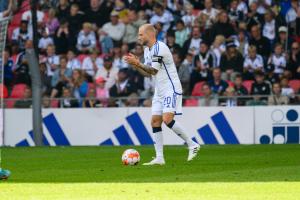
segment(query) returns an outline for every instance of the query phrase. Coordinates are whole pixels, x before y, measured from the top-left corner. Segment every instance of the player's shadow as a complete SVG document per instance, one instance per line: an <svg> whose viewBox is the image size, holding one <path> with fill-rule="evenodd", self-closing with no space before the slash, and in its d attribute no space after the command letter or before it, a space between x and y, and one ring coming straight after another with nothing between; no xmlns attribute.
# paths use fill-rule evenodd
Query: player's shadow
<svg viewBox="0 0 300 200"><path fill-rule="evenodd" d="M11 170L12 174L7 183L35 183L57 183L100 182L106 183L127 182L137 183L142 182L245 182L297 181L300 181L300 145L252 145L248 146L242 145L220 145L202 146L198 157L190 163L186 162L187 150L181 146L169 146L165 147L166 166L143 166L139 164L136 166L123 166L120 159L122 153L127 147L45 147L39 148L35 147L23 148L4 148L2 151L2 167ZM135 147L140 153L142 162L149 161L154 152L152 145L151 146Z"/></svg>

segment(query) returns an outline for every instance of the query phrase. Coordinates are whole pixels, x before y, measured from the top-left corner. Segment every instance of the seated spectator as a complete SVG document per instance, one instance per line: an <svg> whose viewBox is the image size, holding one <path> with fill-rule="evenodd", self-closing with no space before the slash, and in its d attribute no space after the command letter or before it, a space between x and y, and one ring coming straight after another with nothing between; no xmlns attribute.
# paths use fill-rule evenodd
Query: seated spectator
<svg viewBox="0 0 300 200"><path fill-rule="evenodd" d="M28 108L32 107L32 98L31 100L32 96L31 90L29 87L25 89L23 98L16 101L14 107L17 108Z"/></svg>
<svg viewBox="0 0 300 200"><path fill-rule="evenodd" d="M176 23L175 39L175 43L177 44L182 48L185 42L189 37L190 33L189 29L186 27L185 26L184 22L182 20L178 20Z"/></svg>
<svg viewBox="0 0 300 200"><path fill-rule="evenodd" d="M78 100L73 97L75 96L72 96L71 90L68 88L63 88L63 91L62 98L59 102L59 107L62 108L75 108L79 107L79 105Z"/></svg>
<svg viewBox="0 0 300 200"><path fill-rule="evenodd" d="M236 45L233 40L228 40L226 43L226 52L223 53L221 57L220 66L221 71L222 69L222 79L227 80L234 81L234 78L237 73L242 73L243 71L243 65L244 59L241 53L237 50Z"/></svg>
<svg viewBox="0 0 300 200"><path fill-rule="evenodd" d="M92 29L92 25L90 23L86 22L83 24L83 28L79 33L77 39L77 44L76 46L78 50L82 53L87 53L89 52L96 47L96 37L95 33Z"/></svg>
<svg viewBox="0 0 300 200"><path fill-rule="evenodd" d="M276 34L278 27L278 23L276 19L274 19L274 12L273 14L272 10L268 9L264 15L264 24L262 29L262 33L264 37L265 37L270 41L271 47L272 48L275 43Z"/></svg>
<svg viewBox="0 0 300 200"><path fill-rule="evenodd" d="M219 15L218 13L218 18L217 22L213 25L211 30L210 41L212 42L217 35L223 35L226 39L235 34L235 31L233 27L230 23L226 11L220 11Z"/></svg>
<svg viewBox="0 0 300 200"><path fill-rule="evenodd" d="M283 52L283 48L281 44L276 44L275 47L274 54L273 54L269 57L268 64L269 65L273 65L274 67L274 73L279 77L281 77L282 76L284 71L286 68L286 61L285 56Z"/></svg>
<svg viewBox="0 0 300 200"><path fill-rule="evenodd" d="M139 107L139 96L135 93L133 93L129 95L125 103L125 106L128 107Z"/></svg>
<svg viewBox="0 0 300 200"><path fill-rule="evenodd" d="M221 79L221 72L220 68L214 68L213 71L213 79L208 82L209 86L210 86L213 93L215 94L222 95L228 86L228 83L225 81Z"/></svg>
<svg viewBox="0 0 300 200"><path fill-rule="evenodd" d="M121 49L121 46L115 46L113 49L113 56L114 54L113 63L113 67L120 69L127 68L130 66L124 61L123 56L127 54L128 54L128 45L124 44L123 44Z"/></svg>
<svg viewBox="0 0 300 200"><path fill-rule="evenodd" d="M99 57L99 52L95 49L93 50L92 50L88 57L87 57L83 60L82 67L81 69L89 76L91 80L92 80L94 76L97 72L99 69L103 67L103 59Z"/></svg>
<svg viewBox="0 0 300 200"><path fill-rule="evenodd" d="M54 38L50 37L49 32L47 28L45 28L45 30L44 28L42 32L42 36L39 40L38 47L41 53L45 53L47 49L47 48L49 45L53 45L54 43L53 39Z"/></svg>
<svg viewBox="0 0 300 200"><path fill-rule="evenodd" d="M270 85L264 81L265 78L263 73L258 71L258 72L255 73L255 80L253 84L252 83L251 91L251 95L270 95L271 89L270 90Z"/></svg>
<svg viewBox="0 0 300 200"><path fill-rule="evenodd" d="M15 29L14 30L12 36L12 42L18 45L20 51L24 50L25 48L25 42L28 40L32 40L32 32L29 32L28 27L28 21L24 20L22 20L20 26Z"/></svg>
<svg viewBox="0 0 300 200"><path fill-rule="evenodd" d="M107 107L108 105L109 94L109 90L106 88L105 87L105 82L106 82L104 78L103 77L99 77L95 80L96 84L96 97L100 102L102 105L102 107Z"/></svg>
<svg viewBox="0 0 300 200"><path fill-rule="evenodd" d="M245 80L253 80L254 78L254 73L258 71L264 72L264 62L262 56L257 54L256 47L252 45L248 47L248 54L245 59L244 61L243 68L244 66L244 71L243 75Z"/></svg>
<svg viewBox="0 0 300 200"><path fill-rule="evenodd" d="M105 55L103 59L104 61L104 67L103 67L99 69L98 70L96 74L95 79L100 78L98 77L102 77L104 78L106 82L105 83L105 87L106 89L110 89L115 83L117 79L118 75L118 73L119 69L115 67L112 66L112 62L113 60L112 56L108 55Z"/></svg>
<svg viewBox="0 0 300 200"><path fill-rule="evenodd" d="M42 108L51 108L51 100L49 96L47 95L43 95L42 100Z"/></svg>
<svg viewBox="0 0 300 200"><path fill-rule="evenodd" d="M193 14L193 5L188 3L187 3L183 6L185 6L185 15L183 15L181 19L184 23L187 28L191 31L194 24L194 22L196 18Z"/></svg>
<svg viewBox="0 0 300 200"><path fill-rule="evenodd" d="M75 47L77 43L77 37L79 32L82 27L82 25L84 21L84 15L79 10L79 6L76 4L72 4L70 9L70 13L68 16L66 21L68 22L68 32L73 34L69 34L69 39L71 44L70 44L72 48L76 48ZM62 26L62 23L61 24Z"/></svg>
<svg viewBox="0 0 300 200"><path fill-rule="evenodd" d="M59 20L64 19L66 19L68 17L70 10L70 6L68 0L59 0L59 1L57 9L57 16Z"/></svg>
<svg viewBox="0 0 300 200"><path fill-rule="evenodd" d="M245 17L243 11L238 9L239 1L240 0L232 0L230 4L230 8L229 11L228 16L230 20L230 21L237 22L244 21Z"/></svg>
<svg viewBox="0 0 300 200"><path fill-rule="evenodd" d="M75 46L72 41L75 34L74 33L70 34L71 33L69 29L69 22L65 20L61 20L60 25L60 27L59 27L54 35L54 41L56 48L56 52L59 54L66 54L69 48L73 48L73 46Z"/></svg>
<svg viewBox="0 0 300 200"><path fill-rule="evenodd" d="M300 79L300 47L298 42L293 42L292 44L291 51L289 57L289 59L287 65L287 69L289 70L289 74L288 74L291 78L296 79Z"/></svg>
<svg viewBox="0 0 300 200"><path fill-rule="evenodd" d="M87 108L91 108L100 107L100 102L97 98L96 100L96 95L95 91L96 92L94 88L90 88L86 97L84 101L83 102L83 106L81 107Z"/></svg>
<svg viewBox="0 0 300 200"><path fill-rule="evenodd" d="M239 29L238 32L237 38L238 46L237 48L239 52L243 55L243 57L247 56L248 52L249 44L247 36L247 32L243 29Z"/></svg>
<svg viewBox="0 0 300 200"><path fill-rule="evenodd" d="M281 92L281 88L280 83L274 83L272 89L273 94L268 97L268 105L288 105L289 101L289 98L287 96L283 96Z"/></svg>
<svg viewBox="0 0 300 200"><path fill-rule="evenodd" d="M286 77L282 77L280 83L281 89L281 93L283 96L287 96L291 98L294 98L295 94L295 92L289 85L289 79Z"/></svg>
<svg viewBox="0 0 300 200"><path fill-rule="evenodd" d="M54 89L52 91L51 98L58 97L60 97L62 94L62 90L63 88L68 86L71 81L72 71L71 69L67 68L67 58L62 56L60 59L60 64L58 68L59 69L56 69L51 79L51 85Z"/></svg>
<svg viewBox="0 0 300 200"><path fill-rule="evenodd" d="M51 78L53 77L48 76L47 73L47 68L45 63L40 63L39 67L40 71L41 80L42 84L42 94L44 94L48 96L51 94L51 88L52 90L51 82Z"/></svg>
<svg viewBox="0 0 300 200"><path fill-rule="evenodd" d="M47 46L45 61L47 68L47 72L48 76L53 76L54 72L57 68L59 64L59 56L55 54L55 46L50 44L50 45Z"/></svg>
<svg viewBox="0 0 300 200"><path fill-rule="evenodd" d="M101 29L101 35L108 36L113 40L114 46L119 45L121 45L122 39L125 33L125 26L123 22L119 22L119 13L115 11L111 12L110 22L105 23Z"/></svg>
<svg viewBox="0 0 300 200"><path fill-rule="evenodd" d="M4 79L4 83L8 90L10 91L11 88L13 83L14 77L14 68L13 70L14 63L12 59L11 58L9 49L6 48L4 51L3 56L3 63L4 73L3 77Z"/></svg>
<svg viewBox="0 0 300 200"><path fill-rule="evenodd" d="M73 50L68 50L67 55L67 60L68 58L67 64L67 68L72 70L77 69L81 69L81 64L79 60L77 59L75 54Z"/></svg>
<svg viewBox="0 0 300 200"><path fill-rule="evenodd" d="M70 86L71 84L73 91L73 95L78 101L80 106L82 104L82 100L85 96L86 97L88 90L88 84L86 80L85 81L84 73L80 70L76 70L78 69L74 70L73 70L71 82Z"/></svg>
<svg viewBox="0 0 300 200"><path fill-rule="evenodd" d="M278 33L279 31L277 39L275 42L277 44L281 44L281 46L285 48L288 52L290 52L291 44L292 46L292 41L291 37L288 36L288 28L284 26L281 26L280 28L279 26ZM290 36L290 33L289 34Z"/></svg>
<svg viewBox="0 0 300 200"><path fill-rule="evenodd" d="M176 67L179 78L182 85L183 93L185 95L189 94L190 75L190 74L188 66L182 63L182 59L180 54L175 52L174 54L173 52L173 58L175 66Z"/></svg>
<svg viewBox="0 0 300 200"><path fill-rule="evenodd" d="M186 55L188 52L194 55L197 55L199 53L200 49L200 45L201 41L202 41L201 36L200 28L196 26L194 26L192 30L192 32L191 37L187 40L185 42L182 49L182 55Z"/></svg>
<svg viewBox="0 0 300 200"><path fill-rule="evenodd" d="M217 96L213 94L209 85L205 83L205 84L202 85L202 93L204 94L202 98L199 99L198 104L200 106L218 106L218 100Z"/></svg>
<svg viewBox="0 0 300 200"><path fill-rule="evenodd" d="M208 18L207 23L204 25L208 28L212 28L211 27L217 20L219 12L219 10L213 7L213 1L211 0L205 0L204 3L204 7L205 7L202 11L201 13L206 15Z"/></svg>
<svg viewBox="0 0 300 200"><path fill-rule="evenodd" d="M220 65L221 55L226 51L225 40L224 36L221 35L217 35L211 47L211 49L214 54L216 61L215 67L219 67Z"/></svg>
<svg viewBox="0 0 300 200"><path fill-rule="evenodd" d="M236 95L240 96L247 95L248 95L248 91L243 85L243 79L241 75L239 74L237 74L235 78L234 85L234 90L236 91Z"/></svg>
<svg viewBox="0 0 300 200"><path fill-rule="evenodd" d="M165 42L166 38L166 34L163 30L162 27L163 29L163 24L161 22L157 22L154 26L157 32L157 34L156 38L158 41Z"/></svg>
<svg viewBox="0 0 300 200"><path fill-rule="evenodd" d="M234 88L232 87L227 87L226 92L225 90L224 95L228 98L224 99L224 102L221 102L220 105L222 106L231 107L236 106L238 105L238 101L236 97L234 96L236 96L236 92Z"/></svg>
<svg viewBox="0 0 300 200"><path fill-rule="evenodd" d="M271 52L271 48L269 40L265 37L261 35L261 32L259 26L255 25L251 27L251 37L249 41L249 45L254 45L255 47L256 45L257 53L262 56L264 60L267 60Z"/></svg>
<svg viewBox="0 0 300 200"><path fill-rule="evenodd" d="M176 38L175 40L175 35L174 31L168 31L166 37L166 44L169 48L171 52L172 53L176 51L177 52L181 52L181 48L180 45L176 44L175 42Z"/></svg>
<svg viewBox="0 0 300 200"><path fill-rule="evenodd" d="M159 3L155 3L153 8L154 14L150 19L150 23L153 25L154 25L158 22L161 22L163 25L163 31L166 32L167 32L171 25L171 24L173 21L174 20L173 15L160 4Z"/></svg>
<svg viewBox="0 0 300 200"><path fill-rule="evenodd" d="M56 10L54 8L50 8L48 11L48 17L46 21L45 20L45 25L46 27L49 31L49 35L52 36L54 35L60 24L59 23L58 19L56 17Z"/></svg>
<svg viewBox="0 0 300 200"><path fill-rule="evenodd" d="M30 76L29 71L28 61L25 55L25 50L22 51L22 52L18 54L16 62L16 65L14 69L15 79L15 84L22 83L28 85L32 84L31 83L31 80ZM25 44L25 48L32 48L32 42L31 40L27 40Z"/></svg>
<svg viewBox="0 0 300 200"><path fill-rule="evenodd" d="M135 93L137 92L136 87L136 85L131 82L128 76L128 70L126 69L120 69L118 73L118 79L117 79L115 84L109 89L110 97L126 97L133 93Z"/></svg>
<svg viewBox="0 0 300 200"><path fill-rule="evenodd" d="M32 23L32 11L31 9L26 11L22 14L22 20L26 20L28 23L28 30L31 34L33 33L32 26L33 28ZM44 12L40 10L40 3L38 3L34 6L36 6L36 10L37 22L38 27L43 27L43 24L45 16Z"/></svg>
<svg viewBox="0 0 300 200"><path fill-rule="evenodd" d="M211 76L212 70L215 66L216 64L215 62L213 53L210 51L207 43L203 41L200 45L200 53L194 57L193 62L193 66L194 66L193 70L191 74L190 83L190 89L192 90L195 84L200 81L206 81L211 79Z"/></svg>

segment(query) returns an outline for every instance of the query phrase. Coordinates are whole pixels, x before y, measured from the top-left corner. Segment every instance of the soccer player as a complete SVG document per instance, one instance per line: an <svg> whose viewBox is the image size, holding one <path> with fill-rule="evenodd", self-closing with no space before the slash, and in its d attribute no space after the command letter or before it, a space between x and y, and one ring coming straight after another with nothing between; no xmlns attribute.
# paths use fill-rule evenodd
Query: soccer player
<svg viewBox="0 0 300 200"><path fill-rule="evenodd" d="M191 140L182 126L179 122L174 120L174 116L177 115L182 114L182 88L172 56L171 52L165 43L156 40L156 29L150 24L144 24L139 28L138 37L138 42L145 46L144 53L145 63L140 63L139 59L135 55L131 54L124 56L124 60L129 64L136 68L141 74L148 77L152 75L155 79L155 90L152 102L152 116L151 125L153 129L153 137L156 156L153 160L148 163L144 163L144 165L164 165L165 163L163 151L163 138L161 126L163 122L179 136L185 141L189 148L188 161L191 161L197 154L200 149L200 145Z"/></svg>

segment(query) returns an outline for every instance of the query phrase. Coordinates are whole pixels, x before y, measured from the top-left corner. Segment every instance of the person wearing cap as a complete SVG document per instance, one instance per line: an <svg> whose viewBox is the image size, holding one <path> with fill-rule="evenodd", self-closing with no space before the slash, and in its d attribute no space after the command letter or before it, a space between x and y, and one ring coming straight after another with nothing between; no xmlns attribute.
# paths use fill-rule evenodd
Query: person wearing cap
<svg viewBox="0 0 300 200"><path fill-rule="evenodd" d="M115 83L117 79L117 75L119 70L117 67L113 67L112 62L113 62L113 58L111 55L107 54L105 56L104 54L103 60L104 62L103 67L99 68L95 76L95 80L96 79L100 77L102 77L106 80L105 84L105 88L107 89L110 89Z"/></svg>
<svg viewBox="0 0 300 200"><path fill-rule="evenodd" d="M124 36L125 32L125 27L124 23L119 21L119 13L116 11L112 11L110 15L110 22L108 22L105 24L103 26L101 30L101 35L104 36L108 36L113 40L114 46L119 45L122 41L122 37Z"/></svg>
<svg viewBox="0 0 300 200"><path fill-rule="evenodd" d="M105 87L105 82L106 82L105 78L100 76L101 77L99 77L95 80L96 86L96 97L101 103L103 107L107 107L108 103L109 94L109 90L106 88Z"/></svg>
<svg viewBox="0 0 300 200"><path fill-rule="evenodd" d="M278 37L276 41L276 43L280 43L283 47L285 50L285 51L289 52L291 47L292 41L291 37L288 37L288 28L284 26L280 26L282 27L279 27L278 32L279 32Z"/></svg>

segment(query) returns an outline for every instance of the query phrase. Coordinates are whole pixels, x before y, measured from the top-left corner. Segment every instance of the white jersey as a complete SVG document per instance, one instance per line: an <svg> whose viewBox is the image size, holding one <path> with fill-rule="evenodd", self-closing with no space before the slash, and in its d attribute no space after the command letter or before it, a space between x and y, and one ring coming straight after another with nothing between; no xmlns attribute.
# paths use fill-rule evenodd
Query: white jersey
<svg viewBox="0 0 300 200"><path fill-rule="evenodd" d="M175 66L171 52L165 43L158 41L151 48L145 47L144 52L145 64L152 67L157 70L158 70L157 74L152 77L155 79L155 87L154 96L152 102L152 115L161 115L167 112L172 112L177 115L182 113L182 87L178 75L177 70Z"/></svg>
<svg viewBox="0 0 300 200"><path fill-rule="evenodd" d="M155 80L155 91L156 95L162 96L167 93L172 92L178 95L182 95L182 89L179 77L174 63L172 54L166 44L160 41L157 41L150 50L147 46L144 50L144 52L145 64L152 67L157 70L158 70L157 74L154 76Z"/></svg>

